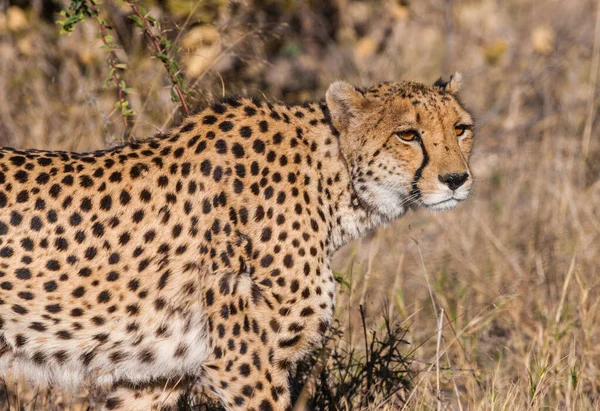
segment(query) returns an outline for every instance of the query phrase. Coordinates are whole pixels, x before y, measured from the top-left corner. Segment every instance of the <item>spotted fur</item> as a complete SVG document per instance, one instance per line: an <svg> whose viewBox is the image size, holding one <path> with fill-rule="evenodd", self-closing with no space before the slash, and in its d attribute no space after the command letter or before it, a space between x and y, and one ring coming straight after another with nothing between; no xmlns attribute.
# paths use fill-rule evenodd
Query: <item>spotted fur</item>
<svg viewBox="0 0 600 411"><path fill-rule="evenodd" d="M457 80L429 87L411 82L384 83L362 91L340 81L331 85L324 101L291 106L247 99L231 99L209 107L166 134L112 149L86 154L4 148L0 150L0 370L6 378L22 375L30 381L74 391L86 389L102 399L105 409L157 409L174 405L180 393L195 382L210 388L229 410L282 410L290 407L287 371L317 343L330 324L335 302L335 283L329 263L336 250L369 229L403 215L409 208L424 206L434 209L449 208L467 197L472 179L448 182L447 175L470 174L466 161L471 148L471 118L456 99ZM412 141L401 140L408 127L419 135ZM466 135L456 138L455 126L469 125Z"/></svg>

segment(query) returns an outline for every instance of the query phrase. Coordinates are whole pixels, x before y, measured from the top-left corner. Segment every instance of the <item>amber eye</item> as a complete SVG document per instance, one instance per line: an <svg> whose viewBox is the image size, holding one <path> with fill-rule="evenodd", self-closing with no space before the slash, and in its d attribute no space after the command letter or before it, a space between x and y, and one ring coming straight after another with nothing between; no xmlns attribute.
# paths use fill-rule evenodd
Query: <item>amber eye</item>
<svg viewBox="0 0 600 411"><path fill-rule="evenodd" d="M455 127L455 132L457 137L463 136L467 130L470 130L472 126L468 125L458 125L456 126Z"/></svg>
<svg viewBox="0 0 600 411"><path fill-rule="evenodd" d="M403 131L399 131L395 133L397 136L403 140L408 142L413 141L418 138L419 134L416 130L407 130Z"/></svg>

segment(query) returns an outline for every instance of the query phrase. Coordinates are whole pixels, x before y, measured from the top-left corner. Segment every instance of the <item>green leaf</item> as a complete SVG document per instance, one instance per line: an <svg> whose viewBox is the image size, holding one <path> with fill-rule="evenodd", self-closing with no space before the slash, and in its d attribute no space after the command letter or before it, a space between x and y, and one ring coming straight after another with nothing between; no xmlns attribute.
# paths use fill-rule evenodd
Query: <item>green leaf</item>
<svg viewBox="0 0 600 411"><path fill-rule="evenodd" d="M142 19L138 16L134 14L135 15L132 15L128 16L128 18L135 22L138 27L144 29L144 25Z"/></svg>

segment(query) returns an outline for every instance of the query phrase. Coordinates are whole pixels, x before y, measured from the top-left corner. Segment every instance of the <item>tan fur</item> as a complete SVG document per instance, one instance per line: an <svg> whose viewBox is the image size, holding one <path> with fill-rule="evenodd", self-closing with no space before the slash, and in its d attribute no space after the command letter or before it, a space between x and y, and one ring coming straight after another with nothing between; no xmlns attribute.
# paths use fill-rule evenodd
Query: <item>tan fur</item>
<svg viewBox="0 0 600 411"><path fill-rule="evenodd" d="M340 81L330 86L326 101L292 106L241 99L213 105L163 136L105 151L85 154L5 149L0 150L0 372L21 375L32 381L72 390L87 388L103 399L107 409L148 409L174 405L181 391L196 381L212 389L229 409L260 411L289 408L288 369L319 341L332 319L336 288L329 262L337 249L369 229L403 215L407 209L426 206L432 209L450 208L469 195L470 177L453 191L440 181L443 176L469 174L467 162L472 142L471 130L458 139L453 128L473 121L454 97L458 82L430 87L408 82L384 83L363 91ZM396 134L411 127L422 137L417 141L405 142Z"/></svg>

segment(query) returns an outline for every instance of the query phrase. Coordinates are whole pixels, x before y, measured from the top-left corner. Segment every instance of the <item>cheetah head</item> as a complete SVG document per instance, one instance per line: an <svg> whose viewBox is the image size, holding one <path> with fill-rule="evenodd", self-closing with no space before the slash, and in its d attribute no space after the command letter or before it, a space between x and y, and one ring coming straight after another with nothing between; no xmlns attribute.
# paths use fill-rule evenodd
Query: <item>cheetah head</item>
<svg viewBox="0 0 600 411"><path fill-rule="evenodd" d="M398 217L411 208L425 207L431 210L444 210L453 208L469 196L472 182L468 161L472 146L473 132L473 119L457 99L461 77L457 72L447 83L439 80L432 86L411 82L383 83L363 91L341 81L334 82L327 91L326 102L334 125L340 133L340 150L347 163L356 195L361 203L370 210L388 218Z"/></svg>

